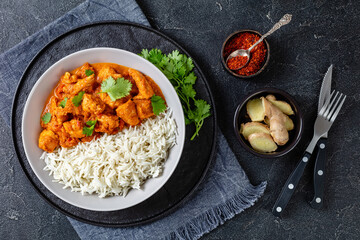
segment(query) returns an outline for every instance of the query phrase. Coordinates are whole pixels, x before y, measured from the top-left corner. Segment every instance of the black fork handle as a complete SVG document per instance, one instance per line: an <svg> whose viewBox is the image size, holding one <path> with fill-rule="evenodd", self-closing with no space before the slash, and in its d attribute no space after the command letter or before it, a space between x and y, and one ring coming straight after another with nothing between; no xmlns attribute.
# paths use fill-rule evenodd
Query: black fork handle
<svg viewBox="0 0 360 240"><path fill-rule="evenodd" d="M314 170L313 182L314 186L314 196L312 200L310 203L311 207L315 209L321 209L323 206L325 179L326 157L326 150L325 152L327 140L326 138L320 138L318 142L317 143L317 147L318 151L317 152L315 165Z"/></svg>

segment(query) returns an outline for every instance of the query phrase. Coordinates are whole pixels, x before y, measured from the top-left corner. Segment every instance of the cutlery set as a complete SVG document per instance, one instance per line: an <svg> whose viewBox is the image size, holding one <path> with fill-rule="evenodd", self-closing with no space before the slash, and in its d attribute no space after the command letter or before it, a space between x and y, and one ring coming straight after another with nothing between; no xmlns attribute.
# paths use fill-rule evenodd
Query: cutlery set
<svg viewBox="0 0 360 240"><path fill-rule="evenodd" d="M297 186L315 148L317 146L317 152L314 170L314 196L310 203L311 207L315 209L319 209L323 207L324 186L326 158L325 152L327 141L328 132L340 111L341 108L346 98L344 94L334 90L331 93L331 82L333 65L331 65L324 77L321 88L318 105L318 114L314 126L314 135L305 152L300 159L296 167L287 180L280 194L273 207L272 212L275 216L280 217L290 199L294 193Z"/></svg>

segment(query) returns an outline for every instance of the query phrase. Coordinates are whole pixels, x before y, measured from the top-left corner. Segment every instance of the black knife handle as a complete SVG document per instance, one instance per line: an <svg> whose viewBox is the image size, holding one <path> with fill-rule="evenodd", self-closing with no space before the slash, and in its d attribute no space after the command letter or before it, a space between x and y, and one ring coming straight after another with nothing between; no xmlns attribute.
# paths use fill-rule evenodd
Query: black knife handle
<svg viewBox="0 0 360 240"><path fill-rule="evenodd" d="M301 158L295 169L291 174L284 185L280 194L273 207L272 212L275 216L280 217L281 217L281 214L284 210L292 196L302 176L306 166L309 160L310 160L311 154L307 152L305 152L303 156Z"/></svg>
<svg viewBox="0 0 360 240"><path fill-rule="evenodd" d="M327 141L327 139L325 138L320 138L320 139L317 143L317 147L318 151L317 152L315 165L314 170L313 182L314 184L314 196L311 202L310 203L311 207L315 209L321 209L323 205L324 187L325 183L325 179L326 157L326 153L325 149Z"/></svg>

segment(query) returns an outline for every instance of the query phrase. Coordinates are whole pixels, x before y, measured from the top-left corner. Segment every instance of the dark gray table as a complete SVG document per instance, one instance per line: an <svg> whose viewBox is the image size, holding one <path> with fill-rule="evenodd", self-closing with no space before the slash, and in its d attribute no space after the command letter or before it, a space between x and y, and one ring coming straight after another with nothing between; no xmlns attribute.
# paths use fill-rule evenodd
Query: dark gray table
<svg viewBox="0 0 360 240"><path fill-rule="evenodd" d="M166 0L156 1L147 0L138 2L154 28L158 29L174 39L192 54L207 76L215 98L220 127L253 184L257 184L266 179L269 183L265 194L256 205L235 217L202 238L207 239L358 239L360 235L360 157L358 120L360 119L360 80L360 47L358 34L360 33L360 3L353 1L265 1L261 2L252 0L238 1L227 0L209 1L170 1ZM277 87L288 91L300 103L305 119L305 130L302 140L294 150L286 156L275 160L262 159L247 153L237 141L232 129L232 120L234 111L241 98L249 92L262 87ZM23 173L10 145L11 132L0 117L0 203L0 239L78 239L76 233L64 216L51 207L37 195ZM275 219L270 211L282 187L312 135L312 126L316 116L317 98L323 76L331 62L335 65L333 77L333 87L347 94L348 98L339 116L329 134L325 209L315 210L308 205L307 200L311 193L312 165L308 166L295 194L288 206L284 219L280 220ZM239 29L252 29L265 33L284 13L293 13L293 22L268 38L271 49L271 59L267 70L258 77L245 81L234 78L225 72L219 60L219 53L223 40L232 32ZM20 0L14 1L6 0L0 2L0 53L5 51L73 8L82 2L81 0L63 1Z"/></svg>

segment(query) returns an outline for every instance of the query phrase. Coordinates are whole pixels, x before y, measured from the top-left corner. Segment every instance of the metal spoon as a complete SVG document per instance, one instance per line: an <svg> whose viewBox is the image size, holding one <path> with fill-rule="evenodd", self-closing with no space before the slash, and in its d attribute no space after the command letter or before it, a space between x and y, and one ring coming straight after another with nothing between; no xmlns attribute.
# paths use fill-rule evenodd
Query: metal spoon
<svg viewBox="0 0 360 240"><path fill-rule="evenodd" d="M240 49L236 50L229 55L226 60L226 65L230 59L238 56L242 56L247 58L247 60L245 64L236 69L230 69L233 70L238 70L242 68L247 65L250 59L250 54L251 50L255 47L261 42L268 36L283 26L287 24L291 21L292 17L292 15L290 14L285 14L272 28L271 30L270 30L265 34L253 45L248 49Z"/></svg>

